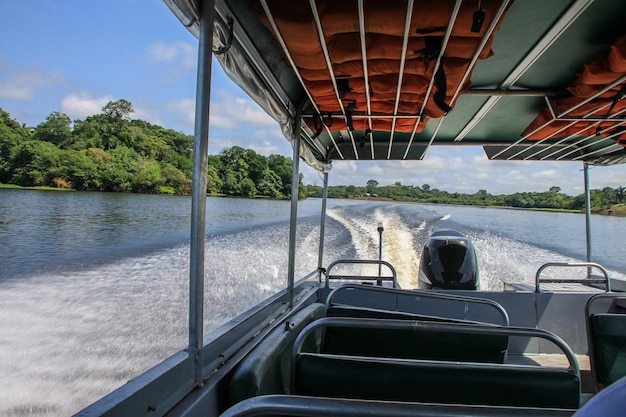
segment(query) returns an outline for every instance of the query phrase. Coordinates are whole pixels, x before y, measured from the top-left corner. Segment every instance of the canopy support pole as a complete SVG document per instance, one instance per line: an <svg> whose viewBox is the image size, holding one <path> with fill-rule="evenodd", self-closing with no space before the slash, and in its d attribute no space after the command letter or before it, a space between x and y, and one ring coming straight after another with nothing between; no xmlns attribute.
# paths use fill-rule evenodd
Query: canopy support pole
<svg viewBox="0 0 626 417"><path fill-rule="evenodd" d="M584 181L585 195L585 203L586 225L586 262L592 262L592 253L591 230L591 205L590 198L589 175L589 170L587 162L583 162ZM591 276L591 268L587 268L587 277Z"/></svg>
<svg viewBox="0 0 626 417"><path fill-rule="evenodd" d="M320 226L319 250L318 257L318 278L321 283L321 277L323 265L324 242L325 230L325 225L327 204L328 182L328 173L324 173L324 180L323 193L321 213Z"/></svg>
<svg viewBox="0 0 626 417"><path fill-rule="evenodd" d="M192 193L190 251L189 320L189 353L194 359L194 386L202 386L202 374L201 353L203 342L204 286L205 271L204 267L206 238L206 193L207 179L209 119L213 29L214 23L214 0L208 0L197 3L200 10L198 58L194 138Z"/></svg>
<svg viewBox="0 0 626 417"><path fill-rule="evenodd" d="M295 270L296 240L297 230L297 212L299 188L299 160L301 136L302 106L300 106L296 112L293 136L293 150L292 173L291 196L291 209L290 220L289 243L288 276L289 308L293 308L294 302Z"/></svg>

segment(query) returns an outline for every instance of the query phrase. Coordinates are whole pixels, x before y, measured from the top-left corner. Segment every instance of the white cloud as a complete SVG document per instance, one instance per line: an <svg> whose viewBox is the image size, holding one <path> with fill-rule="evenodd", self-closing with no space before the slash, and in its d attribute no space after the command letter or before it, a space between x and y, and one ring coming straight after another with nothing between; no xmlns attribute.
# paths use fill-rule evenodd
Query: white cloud
<svg viewBox="0 0 626 417"><path fill-rule="evenodd" d="M219 128L231 130L240 128L245 125L251 127L266 127L276 128L277 124L271 117L254 102L249 99L236 96L230 92L225 90L218 90L215 95L215 100L212 100L211 107L211 125Z"/></svg>
<svg viewBox="0 0 626 417"><path fill-rule="evenodd" d="M278 124L255 103L249 99L238 97L226 90L218 90L213 92L214 97L211 102L210 111L210 122L211 128L222 129L232 131L247 130L247 136L262 139L282 139L283 137ZM166 109L176 111L179 115L178 119L193 131L195 116L195 99L186 98L170 102L166 105Z"/></svg>
<svg viewBox="0 0 626 417"><path fill-rule="evenodd" d="M593 166L589 168L590 184L590 188L601 188L605 186L609 186L615 188L622 186L626 187L626 164L619 164L621 165L609 166Z"/></svg>
<svg viewBox="0 0 626 417"><path fill-rule="evenodd" d="M131 116L132 119L137 119L141 120L146 121L152 124L162 126L164 125L163 121L158 117L158 112L150 109L138 106L133 106L134 113Z"/></svg>
<svg viewBox="0 0 626 417"><path fill-rule="evenodd" d="M485 189L492 194L509 194L520 191L546 191L552 186L561 187L562 191L570 195L577 195L583 192L583 180L580 165L576 163L558 162L488 161L480 148L442 146L431 148L423 161L393 161L389 162L351 161L334 161L330 176L330 185L365 185L368 180L374 179L382 186L400 182L404 185L421 186L428 183L432 188L448 191L472 194L481 189ZM610 168L600 167L592 171L591 178L592 188L599 188L593 183L605 183L609 178L613 180L614 186L626 184L626 165L619 168ZM312 175L305 176L305 183L316 181L316 177ZM605 176L601 174L605 170L614 170Z"/></svg>
<svg viewBox="0 0 626 417"><path fill-rule="evenodd" d="M266 156L273 154L277 154L284 155L285 147L283 146L279 146L275 143L266 140L259 143L256 142L250 145L250 148L259 154ZM286 146L289 146L286 140L284 142Z"/></svg>
<svg viewBox="0 0 626 417"><path fill-rule="evenodd" d="M34 97L36 88L43 86L49 86L59 84L64 82L64 77L57 71L45 72L36 68L24 67L23 68L11 67L3 63L0 67L2 71L0 74L0 97L17 100L29 100Z"/></svg>
<svg viewBox="0 0 626 417"><path fill-rule="evenodd" d="M192 133L194 128L195 112L195 100L193 99L186 98L170 102L164 107L168 110L174 110L178 115L174 117L177 119L189 129Z"/></svg>
<svg viewBox="0 0 626 417"><path fill-rule="evenodd" d="M164 63L181 65L184 69L191 69L195 67L196 55L196 49L190 43L179 41L167 43L159 42L153 43L147 46L145 51L146 55L151 61L159 63Z"/></svg>
<svg viewBox="0 0 626 417"><path fill-rule="evenodd" d="M84 118L88 116L101 113L104 106L110 101L115 99L109 95L102 97L93 97L87 93L79 93L77 94L70 94L63 99L61 103L61 111L65 113L72 118Z"/></svg>

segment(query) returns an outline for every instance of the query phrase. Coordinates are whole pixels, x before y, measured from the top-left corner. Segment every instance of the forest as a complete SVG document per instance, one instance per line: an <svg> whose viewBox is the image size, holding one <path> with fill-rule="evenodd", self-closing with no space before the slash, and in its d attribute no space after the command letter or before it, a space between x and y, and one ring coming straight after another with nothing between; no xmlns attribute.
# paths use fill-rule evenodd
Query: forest
<svg viewBox="0 0 626 417"><path fill-rule="evenodd" d="M132 103L122 99L107 103L100 114L89 116L82 120L71 120L65 113L53 112L36 127L28 127L11 118L8 113L0 108L0 183L24 187L44 186L85 191L99 191L174 194L186 195L191 193L193 137L185 134L130 117L133 112ZM585 206L585 195L571 196L562 193L560 187L554 186L543 192L518 192L508 195L493 195L482 189L472 194L452 193L434 188L427 184L419 186L400 184L382 185L372 178L365 186L351 185L329 187L328 198L371 198L428 203L513 207L581 211ZM222 150L218 155L208 155L207 194L284 199L291 196L292 159L279 155L262 156L253 150L235 146ZM626 189L621 186L614 189L610 187L591 190L591 211L609 214L626 214L625 197ZM322 197L322 188L315 185L303 186L300 174L299 198Z"/></svg>
<svg viewBox="0 0 626 417"><path fill-rule="evenodd" d="M580 211L585 208L585 195L571 196L561 193L560 187L554 186L544 192L518 192L508 195L493 195L482 189L473 194L452 193L432 188L427 183L420 186L403 185L399 182L389 186L380 186L376 180L369 180L365 187L351 186L329 186L328 193L328 198L368 198L427 203L510 207L532 209L546 209ZM593 212L603 212L607 214L615 214L624 215L624 201L626 197L626 189L622 186L615 189L608 187L590 190L591 208ZM307 194L312 197L322 197L322 187L310 185L307 188Z"/></svg>
<svg viewBox="0 0 626 417"><path fill-rule="evenodd" d="M102 113L87 117L83 120L71 120L65 113L53 112L36 127L28 127L11 118L8 113L0 108L0 183L26 187L44 186L87 191L132 192L136 193L191 194L193 137L129 117L133 111L131 103L123 99L107 103L102 109ZM278 155L263 156L249 149L231 147L216 155L209 155L207 193L252 197L289 198L291 194L292 159ZM299 196L304 199L306 188L301 185Z"/></svg>

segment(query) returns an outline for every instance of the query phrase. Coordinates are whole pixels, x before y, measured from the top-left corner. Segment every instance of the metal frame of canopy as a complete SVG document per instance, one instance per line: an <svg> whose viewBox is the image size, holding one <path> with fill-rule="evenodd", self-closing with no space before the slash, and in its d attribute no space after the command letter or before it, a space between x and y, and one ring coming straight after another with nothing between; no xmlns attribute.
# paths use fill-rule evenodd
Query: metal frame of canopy
<svg viewBox="0 0 626 417"><path fill-rule="evenodd" d="M224 333L212 334L207 347L203 332L206 225L206 183L212 46L223 41L228 31L228 17L233 14L229 7L235 0L164 0L180 20L198 37L198 69L192 198L191 248L190 263L189 346L187 352L179 352L80 414L82 415L165 415L175 408L176 415L196 415L199 408L206 414L216 413L216 409L210 409L215 387L209 376L223 375L233 370L237 352L247 341L235 340L240 335L258 334L261 339L268 324L264 320L269 317L274 319L296 304L294 290L295 244L299 167L299 157L324 172L324 196L322 206L317 275L321 278L328 181L328 162L325 158L315 159L331 149L340 148L336 143L332 146L334 136L327 133L326 142L313 138L310 129L301 126L302 106L298 107L283 84L288 82L276 75L262 57L264 52L255 47L254 41L238 21L232 26L235 38L232 54L243 60L235 62L244 66L244 71L253 70L254 77L248 83L258 83L261 88L249 92L252 98L276 119L293 144L293 171L289 247L288 296L273 297L250 314L243 316ZM549 34L544 34L537 45L550 46L569 25L565 25L569 15L572 21L594 3L590 0L573 0L563 19L563 26L556 24L553 40ZM541 93L552 94L551 89L517 91L512 84L500 83L498 88L486 93L504 98L511 95L530 96ZM251 89L251 84L246 84L226 54L222 54L221 64L243 86ZM523 61L530 64L544 55L537 52L525 55ZM588 162L584 162L587 206L589 209ZM476 119L475 127L489 112L471 114L468 120ZM523 65L517 65L509 77L517 78L515 71L525 71ZM460 142L478 144L475 139L465 135ZM512 142L484 140L488 143L509 146ZM435 135L427 137L428 146L435 143ZM467 95L486 94L483 88ZM588 237L588 259L592 255ZM439 135L443 121L436 128ZM366 113L365 118L375 115ZM203 390L193 389L205 386Z"/></svg>
<svg viewBox="0 0 626 417"><path fill-rule="evenodd" d="M190 276L189 349L196 365L195 383L199 386L202 382L200 355L203 341L204 267L206 188L206 178L209 120L210 87L212 46L216 40L213 21L217 17L224 21L226 4L221 0L209 0L200 3L189 2L188 6L193 10L197 6L199 15L197 20L189 19L188 26L196 26L199 41L198 56L198 77L197 86L192 208ZM503 81L496 90L475 90L473 94L486 94L491 96L453 140L458 143L464 141L467 135L486 115L502 97L509 95L535 95L540 93L527 90L517 91L511 88L554 42L591 4L592 0L576 0L552 28ZM301 149L301 134L307 146L320 150L323 146L302 123L302 118L312 116L303 112L304 105L294 106L287 101L287 120L282 122L285 132L289 133L293 148L293 172L290 225L288 277L289 305L293 307L295 275L295 250L299 168L299 156L303 156ZM318 260L318 276L322 273L323 244L328 180L327 170L324 174L324 191L321 218L320 242ZM587 261L591 261L591 253L588 169L588 162L583 162L583 168L585 181L587 237ZM508 145L491 157L506 156L506 159L515 159L547 139L537 142L512 155L506 151L514 150L525 138ZM363 1L359 0L359 25L361 30L365 76L367 79L367 63L364 38ZM433 143L444 121L442 117L418 159L422 159L425 153ZM272 93L278 96L282 94L277 80L265 74L265 82L273 86ZM558 146L562 141L549 143L547 147L523 159L530 159ZM392 125L386 154L389 159L394 139L394 129ZM344 158L331 133L326 126L327 133L337 154ZM353 133L348 133L356 159L360 159ZM574 106L558 115L553 112L555 119L569 120L564 117L578 106ZM405 159L415 138L415 127L403 154ZM399 92L394 105L393 120L403 116L398 114ZM493 30L499 16L494 22L481 42L481 48ZM258 68L262 68L260 57L250 59ZM447 28L444 43L448 40L454 19ZM508 7L509 1L503 1L498 16ZM374 138L370 136L371 157L374 157ZM265 0L261 1L271 21L271 13ZM340 98L336 81L333 77L333 85L338 101ZM611 88L613 83L589 99L593 99ZM355 116L370 119L376 115L369 113ZM290 61L289 52L279 36L285 54ZM431 78L427 95L431 93L434 80ZM326 50L324 57L330 67L330 59ZM472 59L472 67L478 58L478 51ZM461 1L457 1L454 12L458 10ZM437 62L438 66L443 54L443 48ZM399 77L398 92L403 85ZM406 27L403 51L406 49ZM319 32L321 28L318 18L316 22ZM420 120L419 114L415 123L416 128ZM248 36L242 36L244 45ZM552 94L549 90L540 94ZM572 118L572 124L579 119ZM577 144L567 144L571 148ZM412 2L408 1L410 11ZM314 98L308 95L308 101ZM464 77L470 76L468 71ZM567 155L561 154L560 159ZM621 79L616 84L625 80Z"/></svg>

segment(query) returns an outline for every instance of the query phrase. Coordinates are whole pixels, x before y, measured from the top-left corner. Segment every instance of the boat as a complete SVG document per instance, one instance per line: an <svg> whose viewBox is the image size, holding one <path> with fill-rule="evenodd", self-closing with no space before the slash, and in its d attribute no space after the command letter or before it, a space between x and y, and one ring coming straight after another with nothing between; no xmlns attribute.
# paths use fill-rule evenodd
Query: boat
<svg viewBox="0 0 626 417"><path fill-rule="evenodd" d="M624 379L625 286L592 260L576 264L548 263L537 271L534 287L508 283L502 291L397 288L395 268L382 259L337 260L380 273L332 273L336 265L322 265L327 186L332 166L347 161L419 161L434 146L482 146L489 160L580 161L587 186L588 167L626 163L625 97L626 65L626 2L610 0L401 0L395 2L310 0L164 0L175 16L199 40L190 255L189 346L79 412L77 416L359 416L552 416L621 415L626 407L626 383ZM294 149L288 268L284 290L207 334L203 334L206 179L212 57L238 85L277 122ZM318 268L301 278L294 275L299 164L301 160L323 173L324 189L321 218ZM582 279L546 279L544 271L551 268L588 271Z"/></svg>

